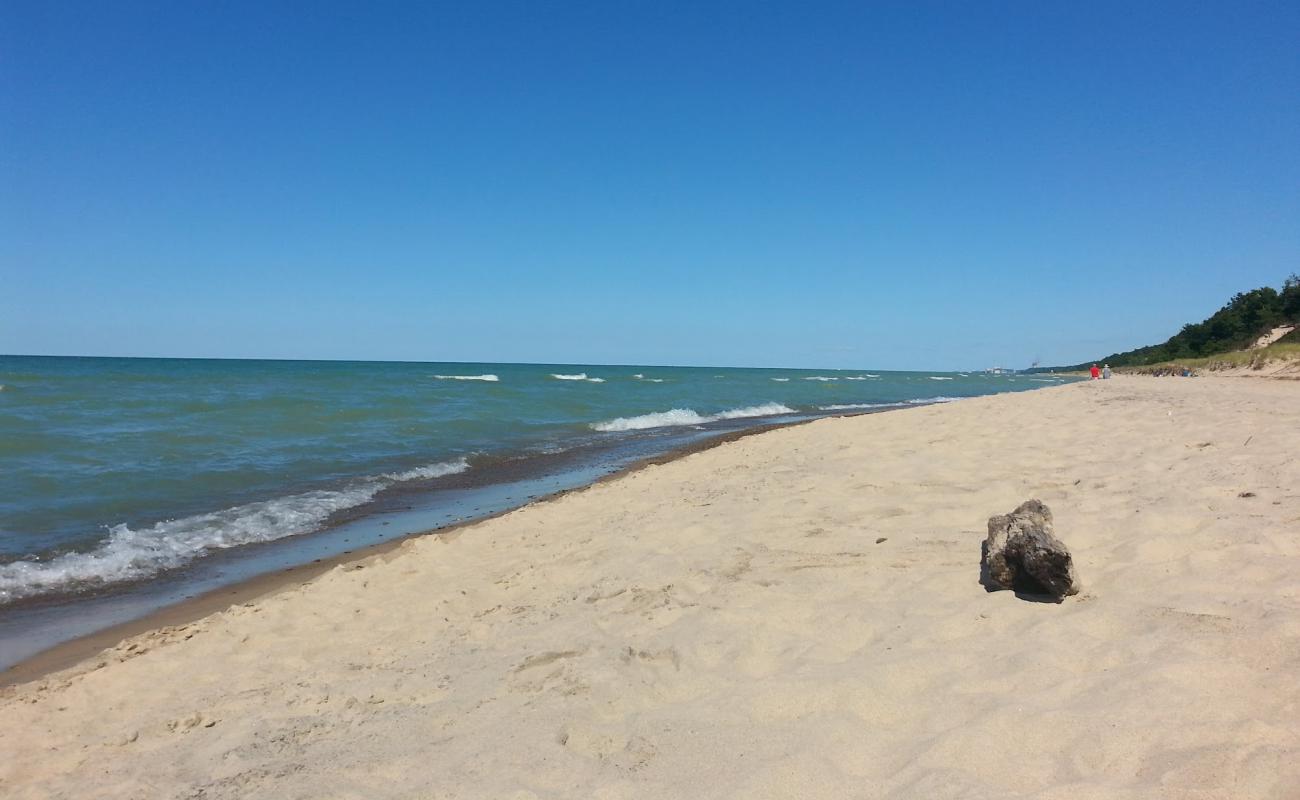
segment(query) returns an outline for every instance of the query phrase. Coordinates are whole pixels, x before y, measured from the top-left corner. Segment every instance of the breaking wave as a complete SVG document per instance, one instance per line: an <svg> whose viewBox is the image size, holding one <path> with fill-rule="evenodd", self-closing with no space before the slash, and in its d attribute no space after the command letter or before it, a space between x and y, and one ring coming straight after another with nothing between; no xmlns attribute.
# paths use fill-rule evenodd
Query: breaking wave
<svg viewBox="0 0 1300 800"><path fill-rule="evenodd" d="M802 379L809 381L816 381L823 382L836 381L840 379L838 377L818 376L809 376Z"/></svg>
<svg viewBox="0 0 1300 800"><path fill-rule="evenodd" d="M464 458L357 481L339 490L316 490L158 523L135 530L122 523L109 528L109 538L92 551L61 554L47 560L27 559L0 565L0 604L38 595L95 588L115 583L147 578L184 565L208 553L247 544L272 541L315 531L334 513L370 502L378 493L400 482L430 479L467 470L470 466Z"/></svg>
<svg viewBox="0 0 1300 800"><path fill-rule="evenodd" d="M464 458L453 461L432 464L397 473L386 473L382 477L387 480L397 482L416 480L427 480L448 475L460 473L469 469L469 462Z"/></svg>
<svg viewBox="0 0 1300 800"><path fill-rule="evenodd" d="M833 404L818 406L818 410L827 411L858 410L886 408L898 408L905 405L925 405L952 402L962 398L943 396L935 396L926 398L916 398L902 401L885 403L859 403Z"/></svg>
<svg viewBox="0 0 1300 800"><path fill-rule="evenodd" d="M672 409L665 412L658 412L632 417L618 418L604 422L593 423L590 427L597 431L608 432L628 431L671 426L696 425L707 423L711 419L689 409Z"/></svg>
<svg viewBox="0 0 1300 800"><path fill-rule="evenodd" d="M721 412L715 415L714 419L734 419L795 413L795 410L779 403L766 403L760 405L733 409Z"/></svg>
<svg viewBox="0 0 1300 800"><path fill-rule="evenodd" d="M824 411L857 410L879 408L886 408L897 407L900 403L852 403L848 404L835 404L819 406L818 409Z"/></svg>
<svg viewBox="0 0 1300 800"><path fill-rule="evenodd" d="M432 375L434 379L444 380L477 381L494 382L499 382L499 377L494 374L484 374L480 375Z"/></svg>
<svg viewBox="0 0 1300 800"><path fill-rule="evenodd" d="M951 377L939 376L929 376L929 380L944 381L949 381L954 379Z"/></svg>
<svg viewBox="0 0 1300 800"><path fill-rule="evenodd" d="M778 403L767 403L762 405L726 410L713 415L702 415L690 409L673 409L663 412L656 412L638 416L621 418L590 424L594 430L605 432L616 432L675 426L701 425L714 421L777 415L795 413L793 409Z"/></svg>

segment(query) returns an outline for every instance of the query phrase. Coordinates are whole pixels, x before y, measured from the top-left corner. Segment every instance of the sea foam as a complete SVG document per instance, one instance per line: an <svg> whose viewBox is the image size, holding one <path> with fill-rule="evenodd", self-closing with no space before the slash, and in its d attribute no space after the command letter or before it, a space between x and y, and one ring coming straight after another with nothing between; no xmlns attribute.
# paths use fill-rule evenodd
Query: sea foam
<svg viewBox="0 0 1300 800"><path fill-rule="evenodd" d="M272 541L315 531L334 513L365 504L382 491L400 482L433 478L465 471L470 467L465 458L360 480L339 490L316 490L158 523L134 530L123 523L110 527L108 539L91 551L65 553L47 560L22 560L0 565L0 604L52 592L70 591L147 578L184 565L206 553L252 543Z"/></svg>
<svg viewBox="0 0 1300 800"><path fill-rule="evenodd" d="M382 478L396 482L401 482L415 480L426 480L467 471L469 464L465 457L454 461L437 463L424 466L401 472L384 474Z"/></svg>
<svg viewBox="0 0 1300 800"><path fill-rule="evenodd" d="M895 403L852 403L848 404L835 404L819 406L818 409L824 411L859 410L865 409L897 407L899 404Z"/></svg>
<svg viewBox="0 0 1300 800"><path fill-rule="evenodd" d="M700 425L714 421L777 415L795 413L793 409L777 403L767 403L762 405L726 410L713 415L702 415L691 409L673 409L663 412L656 412L638 416L621 418L591 424L594 430L605 432L616 432L638 430L662 427Z"/></svg>
<svg viewBox="0 0 1300 800"><path fill-rule="evenodd" d="M432 375L434 379L444 380L477 381L492 382L499 382L499 377L494 374L484 374L480 375Z"/></svg>
<svg viewBox="0 0 1300 800"><path fill-rule="evenodd" d="M614 432L636 430L672 426L694 425L703 424L712 420L689 409L672 409L668 411L651 413L634 417L618 418L604 422L593 423L591 426L594 430L606 432Z"/></svg>

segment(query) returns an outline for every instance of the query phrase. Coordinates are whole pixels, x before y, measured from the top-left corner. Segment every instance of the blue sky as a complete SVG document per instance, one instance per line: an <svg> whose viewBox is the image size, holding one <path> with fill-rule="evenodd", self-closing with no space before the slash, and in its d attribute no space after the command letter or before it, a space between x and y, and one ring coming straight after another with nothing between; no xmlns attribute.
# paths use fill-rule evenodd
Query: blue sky
<svg viewBox="0 0 1300 800"><path fill-rule="evenodd" d="M938 369L1073 362L1160 340L1217 309L1233 292L1279 283L1300 264L1300 5L1281 3L409 3L10 3L0 14L0 353L473 360Z"/></svg>

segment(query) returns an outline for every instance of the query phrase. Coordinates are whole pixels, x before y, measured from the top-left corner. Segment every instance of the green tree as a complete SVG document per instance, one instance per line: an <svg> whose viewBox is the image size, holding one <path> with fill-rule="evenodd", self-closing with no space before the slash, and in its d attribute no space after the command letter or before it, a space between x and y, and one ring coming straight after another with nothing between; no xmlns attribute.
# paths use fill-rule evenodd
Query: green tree
<svg viewBox="0 0 1300 800"><path fill-rule="evenodd" d="M1287 321L1300 323L1300 275L1293 273L1286 280L1279 298L1279 305L1281 317Z"/></svg>
<svg viewBox="0 0 1300 800"><path fill-rule="evenodd" d="M1165 342L1110 356L1106 361L1115 366L1148 364L1191 357L1207 356L1244 348L1281 322L1294 322L1300 325L1300 275L1293 274L1285 280L1281 291L1266 287L1236 294L1221 308L1208 318L1198 323L1187 323L1180 331Z"/></svg>

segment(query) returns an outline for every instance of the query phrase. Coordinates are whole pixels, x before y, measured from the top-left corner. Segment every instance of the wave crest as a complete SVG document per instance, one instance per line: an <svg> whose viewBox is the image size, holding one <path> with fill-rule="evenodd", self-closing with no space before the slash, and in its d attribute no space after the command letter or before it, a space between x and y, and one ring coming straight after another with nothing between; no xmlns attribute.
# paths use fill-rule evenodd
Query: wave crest
<svg viewBox="0 0 1300 800"><path fill-rule="evenodd" d="M469 469L468 459L461 458L454 461L437 463L428 465L397 473L387 473L382 477L395 482L400 482L414 480L426 480L462 472Z"/></svg>
<svg viewBox="0 0 1300 800"><path fill-rule="evenodd" d="M432 375L433 378L441 380L475 381L494 382L499 382L499 377L494 374L483 374L481 375Z"/></svg>
<svg viewBox="0 0 1300 800"><path fill-rule="evenodd" d="M470 466L464 458L362 480L339 490L316 490L158 523L135 530L122 523L109 528L109 538L92 551L66 553L47 560L22 560L0 565L0 604L47 593L99 587L120 582L144 579L181 566L212 551L310 533L318 529L333 513L365 504L383 490L403 481L433 478L465 471Z"/></svg>
<svg viewBox="0 0 1300 800"><path fill-rule="evenodd" d="M824 411L859 410L866 409L898 407L899 403L850 403L848 404L834 404L819 406L818 409Z"/></svg>
<svg viewBox="0 0 1300 800"><path fill-rule="evenodd" d="M594 423L590 426L595 430L605 432L617 432L662 427L705 424L711 420L690 409L672 409L668 411L651 413L632 417L623 417L603 422Z"/></svg>
<svg viewBox="0 0 1300 800"><path fill-rule="evenodd" d="M673 409L663 412L657 412L631 417L626 417L590 424L594 430L605 432L618 432L663 427L697 425L723 420L768 416L795 413L794 409L777 403L767 403L762 405L726 410L713 415L701 415L692 409Z"/></svg>
<svg viewBox="0 0 1300 800"><path fill-rule="evenodd" d="M745 407L724 411L717 414L713 419L734 419L795 413L795 410L779 403L770 402L761 405Z"/></svg>

